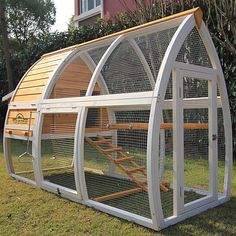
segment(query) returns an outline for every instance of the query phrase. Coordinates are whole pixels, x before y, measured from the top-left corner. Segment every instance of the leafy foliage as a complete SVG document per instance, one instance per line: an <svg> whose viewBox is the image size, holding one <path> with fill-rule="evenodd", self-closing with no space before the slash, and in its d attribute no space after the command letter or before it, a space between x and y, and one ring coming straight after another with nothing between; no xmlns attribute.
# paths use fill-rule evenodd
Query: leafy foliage
<svg viewBox="0 0 236 236"><path fill-rule="evenodd" d="M26 44L31 38L31 40L41 33L45 33L49 30L51 25L55 23L55 15L56 11L54 5L54 3L50 0L26 0L22 1L14 0L6 0L6 4L7 8L6 8L8 23L9 31L12 36L21 44Z"/></svg>

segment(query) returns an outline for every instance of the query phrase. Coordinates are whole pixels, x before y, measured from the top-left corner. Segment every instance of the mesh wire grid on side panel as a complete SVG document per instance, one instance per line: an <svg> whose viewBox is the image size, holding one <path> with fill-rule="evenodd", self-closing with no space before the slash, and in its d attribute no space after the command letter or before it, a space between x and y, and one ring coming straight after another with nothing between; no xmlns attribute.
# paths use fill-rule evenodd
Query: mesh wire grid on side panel
<svg viewBox="0 0 236 236"><path fill-rule="evenodd" d="M109 110L105 108L100 109L91 107L88 111L86 126L84 152L84 162L85 176L88 193L89 198L107 205L111 206L149 218L151 218L149 204L147 189L146 169L147 155L146 157L147 145L147 128L149 120L149 110L123 111L117 111L113 113L113 118L108 117Z"/></svg>
<svg viewBox="0 0 236 236"><path fill-rule="evenodd" d="M105 46L97 48L96 48L88 51L89 56L90 56L96 65L97 65L104 54L108 48L110 46Z"/></svg>
<svg viewBox="0 0 236 236"><path fill-rule="evenodd" d="M205 46L197 29L194 27L185 40L177 56L176 61L184 63L192 64L204 67L212 68L212 65Z"/></svg>
<svg viewBox="0 0 236 236"><path fill-rule="evenodd" d="M224 183L225 165L225 139L224 120L222 107L218 107L217 110L217 115L218 133L218 139L217 137L218 143L218 191L219 193L223 193L224 191ZM217 91L217 95L220 99L220 106L222 106L221 102L221 98L219 92L219 88Z"/></svg>
<svg viewBox="0 0 236 236"><path fill-rule="evenodd" d="M74 147L74 141L75 129L77 114L46 114L44 117L42 137L41 146L42 157L41 158L41 165L43 173L44 180L75 190L74 167L73 159Z"/></svg>
<svg viewBox="0 0 236 236"><path fill-rule="evenodd" d="M102 75L110 94L125 93L136 92L149 91L151 90L151 86L143 65L142 64L136 53L128 41L125 40L118 45L110 55L102 69L101 74Z"/></svg>
<svg viewBox="0 0 236 236"><path fill-rule="evenodd" d="M187 203L194 200L201 198L205 195L207 195L209 190L209 159L208 161L209 145L208 128L204 128L204 125L203 128L184 128L184 185L186 190L185 195L184 202ZM183 99L204 97L208 100L208 80L192 78L188 77L183 77ZM184 108L183 113L183 119L184 124L189 123L204 124L208 125L208 108ZM202 191L202 194L196 194L195 189Z"/></svg>
<svg viewBox="0 0 236 236"><path fill-rule="evenodd" d="M139 47L143 54L152 72L154 78L156 81L161 64L167 48L168 47L171 40L178 27L173 27L175 28L172 28L157 32L149 34L139 37L135 38L135 41Z"/></svg>
<svg viewBox="0 0 236 236"><path fill-rule="evenodd" d="M10 156L10 160L12 164L15 175L16 174L23 177L27 178L31 180L34 180L34 172L33 167L32 156L28 155L28 154L23 157L24 158L19 158L19 157L21 154L26 152L27 148L27 142L26 140L10 139L9 141L12 148L11 151ZM32 153L32 143L33 142L29 141L29 145L28 149L29 153Z"/></svg>
<svg viewBox="0 0 236 236"><path fill-rule="evenodd" d="M168 217L173 215L173 166L173 130L171 129L162 129L160 126L160 150L162 150L163 151L159 153L160 159L160 169L162 169L163 167L162 179L166 181L170 184L170 188L168 192L161 191L161 199L164 218ZM172 109L164 109L163 112L163 122L166 123L173 123L173 113ZM161 133L165 134L164 135L164 144L163 142ZM167 96L170 98L171 95L166 93L166 97ZM164 147L161 146L164 145ZM164 150L161 149L164 148Z"/></svg>
<svg viewBox="0 0 236 236"><path fill-rule="evenodd" d="M106 62L101 72L101 76L102 75L110 94L125 93L137 92L150 91L153 89L145 69L145 63L143 63L141 57L145 58L147 66L149 66L154 77L155 81L163 58L165 54L167 48L177 28L177 27L169 29L157 32L144 35L146 36L136 37L133 42L136 43L138 48L140 49L141 55L138 55L135 48L133 46L128 40L125 40L118 45L112 53ZM97 64L100 59L101 58L97 56L101 53L101 50L91 50L89 54L96 64ZM105 49L102 51L105 52Z"/></svg>

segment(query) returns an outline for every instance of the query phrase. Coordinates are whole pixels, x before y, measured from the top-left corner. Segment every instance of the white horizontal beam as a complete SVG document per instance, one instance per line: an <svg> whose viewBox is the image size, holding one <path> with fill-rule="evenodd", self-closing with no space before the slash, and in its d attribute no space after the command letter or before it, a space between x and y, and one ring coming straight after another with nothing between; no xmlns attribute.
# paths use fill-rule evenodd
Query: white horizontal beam
<svg viewBox="0 0 236 236"><path fill-rule="evenodd" d="M33 126L35 125L31 125L30 130L28 126L24 126L10 125L5 125L5 129L21 130L27 131L25 130L29 131L28 130L32 131L33 130Z"/></svg>
<svg viewBox="0 0 236 236"><path fill-rule="evenodd" d="M177 223L191 217L207 210L211 208L213 208L229 200L227 197L223 197L215 201L208 204L202 206L196 209L194 209L185 213L184 212L181 216L175 217L177 216L172 216L165 219L165 224L163 228L165 228L169 226Z"/></svg>
<svg viewBox="0 0 236 236"><path fill-rule="evenodd" d="M187 70L189 73L189 71L201 73L215 75L216 77L217 73L217 70L212 68L209 68L205 67L192 64L190 64L179 62L175 62L174 64L174 68L181 70Z"/></svg>
<svg viewBox="0 0 236 236"><path fill-rule="evenodd" d="M198 98L189 98L183 99L183 108L186 109L191 109L204 108L208 108L209 98L207 97L202 97ZM173 100L171 99L164 101L164 105L163 109L166 110L171 110L172 108L172 106ZM217 97L217 106L218 108L222 107L221 101L221 97Z"/></svg>
<svg viewBox="0 0 236 236"><path fill-rule="evenodd" d="M63 99L51 99L43 100L39 105L39 109L40 111L45 113L58 112L70 112L68 111L74 112L71 110L75 109L75 113L78 107L91 107L124 106L132 106L143 107L141 106L149 107L152 101L152 92L145 92L141 93L118 94L109 95L95 96L89 96L73 98Z"/></svg>
<svg viewBox="0 0 236 236"><path fill-rule="evenodd" d="M92 200L88 200L83 202L85 205L89 206L109 214L116 216L120 218L125 219L129 221L134 222L143 226L153 229L153 227L152 220L141 216L124 210L107 205Z"/></svg>
<svg viewBox="0 0 236 236"><path fill-rule="evenodd" d="M8 108L12 110L17 109L37 109L38 103L40 102L36 101L33 101L29 102L11 102L8 106Z"/></svg>
<svg viewBox="0 0 236 236"><path fill-rule="evenodd" d="M9 134L5 133L5 137L7 138L21 140L26 140L27 142L28 138L27 136L25 136L17 135ZM32 141L32 137L29 137L29 142L30 141Z"/></svg>
<svg viewBox="0 0 236 236"><path fill-rule="evenodd" d="M72 98L60 99L51 99L43 100L39 106L39 110L44 113L76 113L79 107L114 107L115 111L126 109L124 110L129 110L129 106L132 106L132 110L143 109L150 109L150 105L153 98L151 96L153 92L146 92L142 93L138 93L122 94L111 95L93 96ZM208 108L208 104L209 100L207 97L202 97L200 98L188 98L183 100L183 105L184 109ZM169 100L165 100L163 109L167 110L172 108L172 104L173 100L171 99ZM217 96L217 107L222 107L221 98Z"/></svg>

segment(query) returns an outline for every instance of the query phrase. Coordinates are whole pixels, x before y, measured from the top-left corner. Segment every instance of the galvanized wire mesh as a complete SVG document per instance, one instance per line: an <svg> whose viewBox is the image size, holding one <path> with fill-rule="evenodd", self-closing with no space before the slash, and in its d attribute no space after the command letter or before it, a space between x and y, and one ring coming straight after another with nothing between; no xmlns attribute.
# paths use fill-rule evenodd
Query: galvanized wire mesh
<svg viewBox="0 0 236 236"><path fill-rule="evenodd" d="M221 97L219 96L218 97L220 100L220 107L218 107L217 112L218 133L217 142L218 140L218 191L219 193L223 193L224 191L224 183L225 165L225 135L224 122L223 111L221 101ZM218 90L218 95L219 95L219 91Z"/></svg>
<svg viewBox="0 0 236 236"><path fill-rule="evenodd" d="M203 128L195 129L184 129L184 186L190 189L190 191L195 189L204 190L208 193L209 187L209 155L208 157L209 149L209 141L208 128L202 129ZM183 80L183 99L191 98L195 98L204 97L208 100L208 81L206 80L194 78L184 77ZM183 123L209 124L208 112L208 108L190 108L183 110ZM203 197L200 194L198 198ZM185 197L185 204L187 199Z"/></svg>
<svg viewBox="0 0 236 236"><path fill-rule="evenodd" d="M188 203L200 198L204 197L209 189L209 173L208 150L208 129L202 129L200 128L192 129L185 128L185 124L200 124L204 123L208 124L208 108L187 108L189 109L183 108L183 121L184 125L183 129L184 135L184 169L182 170L184 173L184 204ZM161 197L163 212L165 218L173 215L173 180L174 176L173 169L173 152L174 154L173 145L173 128L163 129L160 127L160 132L164 132L165 142L164 157L162 160L160 152L160 168L162 164L164 168L163 180L170 183L170 190L166 193L161 191ZM186 77L181 78L176 78L183 81L183 99L193 99L204 98L208 99L208 80ZM169 80L165 96L165 100L172 108L163 109L163 122L166 123L173 124L173 120L177 117L173 117L173 92L172 75Z"/></svg>
<svg viewBox="0 0 236 236"><path fill-rule="evenodd" d="M68 188L75 189L74 168L73 158L74 148L74 141L75 127L77 115L75 114L46 114L44 118L43 127L43 131L41 145L41 151L42 155L41 160L41 168L42 166L44 180L63 186Z"/></svg>
<svg viewBox="0 0 236 236"><path fill-rule="evenodd" d="M86 127L84 151L84 165L86 182L89 198L102 203L146 217L151 218L150 214L146 178L146 165L147 159L146 155L147 145L147 127L149 120L149 110L121 111L115 111L113 114L113 120L109 119L107 114L112 112L105 108L100 109L98 112L93 109L88 109L88 113ZM132 190L137 188L141 189L131 194L125 194L119 197L114 196L106 200L102 199L108 195L115 194L124 191ZM131 171L139 167L141 171ZM124 159L118 164L114 161ZM99 147L95 145L100 142ZM129 158L126 160L123 158Z"/></svg>
<svg viewBox="0 0 236 236"><path fill-rule="evenodd" d="M135 38L135 41L139 47L143 54L152 72L155 81L156 81L159 70L160 67L167 48L172 38L178 27L173 27L175 28L172 28L149 34L139 37Z"/></svg>
<svg viewBox="0 0 236 236"><path fill-rule="evenodd" d="M89 56L90 56L96 65L98 64L101 58L104 54L108 48L109 46L110 45L106 46L105 46L94 49L88 51Z"/></svg>
<svg viewBox="0 0 236 236"><path fill-rule="evenodd" d="M102 69L101 73L108 89L110 94L124 93L137 92L148 91L152 90L149 79L146 73L143 65L141 61L135 51L127 40L125 40L118 45L107 60L105 64Z"/></svg>
<svg viewBox="0 0 236 236"><path fill-rule="evenodd" d="M161 159L162 155L160 151L159 157L160 155L160 169L164 168L162 175L162 180L166 181L170 184L170 188L168 192L165 192L161 191L161 198L163 213L165 218L173 215L173 188L172 190L173 184L173 130L171 129L160 129L160 132L164 132L164 139L165 137L164 144L164 152L163 159ZM163 122L166 123L173 123L173 113L172 109L166 109L164 110L163 111ZM166 95L170 99L172 98L172 94L168 92L167 90ZM160 138L160 147L162 142ZM161 146L160 149L161 151Z"/></svg>
<svg viewBox="0 0 236 236"><path fill-rule="evenodd" d="M27 150L27 142L26 140L10 139L9 140L11 146L10 161L12 164L13 169L14 173L20 176L22 176L31 180L34 180L34 172L33 167L32 156L28 154L25 153ZM33 142L29 141L29 148L28 150L31 155L32 153L32 143ZM24 152L25 154L25 155L20 158L19 158Z"/></svg>
<svg viewBox="0 0 236 236"><path fill-rule="evenodd" d="M205 67L212 68L212 65L205 46L197 29L194 26L194 28L189 34L185 40L177 56L176 61L191 64L197 65Z"/></svg>

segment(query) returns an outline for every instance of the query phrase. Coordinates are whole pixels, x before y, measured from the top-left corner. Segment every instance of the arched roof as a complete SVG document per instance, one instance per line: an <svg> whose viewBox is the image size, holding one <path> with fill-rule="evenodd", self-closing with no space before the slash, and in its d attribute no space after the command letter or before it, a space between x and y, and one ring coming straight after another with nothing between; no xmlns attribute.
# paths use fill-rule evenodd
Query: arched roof
<svg viewBox="0 0 236 236"><path fill-rule="evenodd" d="M166 17L135 27L102 37L91 41L76 45L43 55L26 73L23 77L18 85L12 98L11 102L27 102L32 101L36 102L42 99L44 94L45 90L50 89L46 86L52 84L51 80L55 75L63 62L72 56L71 54L75 53L75 50L79 51L88 48L92 49L101 43L111 40L115 40L116 37L123 35L127 35L134 32L142 32L141 30L167 22L171 21L176 21L176 19L182 19L188 15L194 14L195 20L197 27L201 27L202 17L202 13L200 8L196 8L186 11Z"/></svg>

